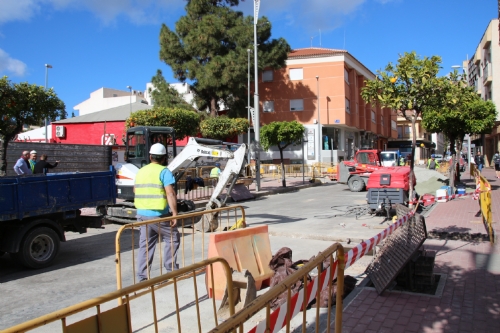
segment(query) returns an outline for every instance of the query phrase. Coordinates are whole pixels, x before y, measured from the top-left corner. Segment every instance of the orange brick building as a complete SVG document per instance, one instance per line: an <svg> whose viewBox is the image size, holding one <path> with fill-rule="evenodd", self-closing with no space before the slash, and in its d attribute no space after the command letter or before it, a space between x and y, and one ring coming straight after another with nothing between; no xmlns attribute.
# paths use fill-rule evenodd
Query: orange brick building
<svg viewBox="0 0 500 333"><path fill-rule="evenodd" d="M261 126L274 121L289 121L296 120L306 127L308 142L304 144L304 158L310 163L318 162L319 155L323 163L337 164L339 160L349 159L356 149L365 148L385 149L389 138L397 138L396 115L389 109L381 109L364 102L360 94L365 81L374 79L375 75L347 51L321 48L307 48L292 50L283 69L276 70L264 70L259 77L260 114ZM302 147L289 147L284 157L294 162L302 161ZM276 151L260 153L263 162L278 158ZM318 132L321 131L321 145L316 144L320 141Z"/></svg>

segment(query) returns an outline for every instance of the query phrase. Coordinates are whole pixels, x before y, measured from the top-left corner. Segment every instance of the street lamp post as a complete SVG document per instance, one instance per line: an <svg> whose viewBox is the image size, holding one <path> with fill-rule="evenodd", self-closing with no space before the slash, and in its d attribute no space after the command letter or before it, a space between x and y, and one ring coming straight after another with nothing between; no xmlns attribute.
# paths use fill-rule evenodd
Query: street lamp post
<svg viewBox="0 0 500 333"><path fill-rule="evenodd" d="M131 97L132 97L132 88L131 86L127 86L127 89L131 90L130 91L130 101L129 99L130 112L132 115Z"/></svg>
<svg viewBox="0 0 500 333"><path fill-rule="evenodd" d="M260 0L254 0L254 65L255 77L254 98L255 120L254 124L256 156L255 160L256 162L256 191L260 191L260 114L259 100L258 89L258 54L257 45L258 47L257 33L258 13L260 4Z"/></svg>
<svg viewBox="0 0 500 333"><path fill-rule="evenodd" d="M49 64L45 64L46 71L45 76L45 90L47 90L48 84L48 69L53 67ZM45 119L45 143L48 143L48 120L46 116Z"/></svg>
<svg viewBox="0 0 500 333"><path fill-rule="evenodd" d="M321 173L321 164L322 146L322 137L321 128L320 111L320 107L319 88L319 76L316 76L317 84L317 98L318 118L318 153L319 165L320 175Z"/></svg>
<svg viewBox="0 0 500 333"><path fill-rule="evenodd" d="M251 49L247 49L248 59L248 70L247 74L248 78L248 85L247 83L248 89L248 97L247 104L248 118L249 124L251 120L250 103L250 54L252 51ZM248 147L247 160L249 164L250 162L250 146L251 136L250 129L248 129L247 139Z"/></svg>

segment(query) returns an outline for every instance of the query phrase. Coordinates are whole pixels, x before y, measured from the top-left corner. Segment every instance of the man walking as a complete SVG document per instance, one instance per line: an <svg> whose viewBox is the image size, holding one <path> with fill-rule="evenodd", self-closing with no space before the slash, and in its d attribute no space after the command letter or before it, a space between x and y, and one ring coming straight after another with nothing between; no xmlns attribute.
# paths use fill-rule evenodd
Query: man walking
<svg viewBox="0 0 500 333"><path fill-rule="evenodd" d="M435 156L433 155L431 155L431 159L427 161L429 162L428 163L427 168L431 170L435 170L440 167L439 163L435 160Z"/></svg>
<svg viewBox="0 0 500 333"><path fill-rule="evenodd" d="M163 166L166 160L166 148L160 142L152 145L149 153L151 163L139 170L136 177L134 188L135 198L134 202L137 209L137 221L144 221L156 219L169 216L177 216L177 200L175 191L173 186L175 179L170 170ZM140 226L140 245L138 257L138 269L137 276L139 281L143 281L149 279L151 267L154 255L156 245L160 235L165 243L164 252L164 267L168 272L178 268L178 264L176 263L177 251L179 247L180 237L177 226L177 220L175 219L168 222L157 223Z"/></svg>
<svg viewBox="0 0 500 333"><path fill-rule="evenodd" d="M474 161L476 165L478 170L481 172L484 166L484 158L481 154L479 150L478 150L476 155L474 159Z"/></svg>
<svg viewBox="0 0 500 333"><path fill-rule="evenodd" d="M30 155L29 151L23 151L23 152L21 156L16 163L13 168L17 175L27 175L32 174L32 172L28 166L29 164L28 160Z"/></svg>
<svg viewBox="0 0 500 333"><path fill-rule="evenodd" d="M498 150L494 155L492 161L494 165L495 168L496 178L500 178L500 154Z"/></svg>

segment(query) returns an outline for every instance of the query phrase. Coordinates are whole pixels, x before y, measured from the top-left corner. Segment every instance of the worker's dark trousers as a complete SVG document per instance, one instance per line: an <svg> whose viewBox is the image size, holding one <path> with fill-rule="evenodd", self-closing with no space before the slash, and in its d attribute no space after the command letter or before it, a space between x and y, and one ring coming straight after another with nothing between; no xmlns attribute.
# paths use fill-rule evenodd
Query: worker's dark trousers
<svg viewBox="0 0 500 333"><path fill-rule="evenodd" d="M180 235L177 227L171 227L167 221L163 223L156 223L143 226L140 227L140 238L139 245L140 245L137 263L138 268L137 275L139 282L148 278L148 264L150 272L159 233L162 239L164 243L164 251L163 260L166 271L169 272L173 269L178 269L179 267L177 263L177 253L180 241ZM144 221L156 219L159 217L152 217L137 215L137 221ZM146 257L148 257L148 261L146 261Z"/></svg>

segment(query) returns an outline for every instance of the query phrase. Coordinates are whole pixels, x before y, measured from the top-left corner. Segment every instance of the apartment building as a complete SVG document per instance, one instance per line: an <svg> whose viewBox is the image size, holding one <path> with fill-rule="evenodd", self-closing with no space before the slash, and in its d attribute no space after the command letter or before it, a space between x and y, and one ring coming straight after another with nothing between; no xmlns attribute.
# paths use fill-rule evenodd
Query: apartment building
<svg viewBox="0 0 500 333"><path fill-rule="evenodd" d="M366 80L373 80L376 76L360 62L345 50L321 48L305 48L291 51L286 62L286 66L278 70L263 70L259 78L260 114L261 125L277 121L298 121L306 127L307 134L303 146L290 147L283 157L292 161L302 161L302 147L308 163L320 162L337 164L341 160L351 158L356 149L365 148L386 149L390 138L397 137L396 114L389 109L382 109L364 102L360 94ZM279 158L276 151L261 153L261 160L265 161Z"/></svg>
<svg viewBox="0 0 500 333"><path fill-rule="evenodd" d="M491 100L496 106L498 112L496 125L491 134L471 136L471 142L476 146L471 149L473 154L478 150L482 152L485 156L485 160L489 161L495 152L500 149L500 53L499 22L498 18L490 21L471 59L464 61L464 70L467 75L469 85L475 88L478 95L485 100Z"/></svg>

